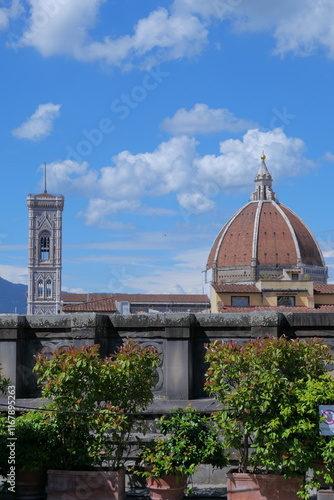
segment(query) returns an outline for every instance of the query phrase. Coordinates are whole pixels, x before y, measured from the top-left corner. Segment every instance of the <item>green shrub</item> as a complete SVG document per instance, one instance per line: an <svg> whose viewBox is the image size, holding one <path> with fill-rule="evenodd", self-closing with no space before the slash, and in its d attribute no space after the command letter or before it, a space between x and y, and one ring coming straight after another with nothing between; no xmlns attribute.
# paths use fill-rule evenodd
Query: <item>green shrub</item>
<svg viewBox="0 0 334 500"><path fill-rule="evenodd" d="M103 465L114 470L122 466L129 435L136 420L136 414L144 410L153 399L152 389L156 382L155 371L160 362L159 353L151 347L144 347L130 339L113 355L101 360L99 353L99 346L76 348L72 347L66 350L58 350L50 360L43 355L37 356L34 369L40 376L39 381L42 385L42 396L52 400L46 407L49 420L53 430L50 440L53 458L53 468L77 470L88 469Z"/></svg>
<svg viewBox="0 0 334 500"><path fill-rule="evenodd" d="M269 471L290 476L305 473L313 464L313 460L320 457L325 458L328 451L327 463L331 463L333 456L331 442L326 442L326 438L319 436L319 418L318 404L334 403L334 382L325 367L331 358L328 346L321 339L291 340L283 338L261 338L240 345L235 342L215 342L208 347L206 357L209 366L206 376L206 390L221 402L223 410L214 415L221 428L225 446L236 450L231 456L238 459L240 471Z"/></svg>
<svg viewBox="0 0 334 500"><path fill-rule="evenodd" d="M209 463L215 467L222 467L227 464L224 447L215 428L213 423L205 416L195 409L188 407L184 410L179 408L169 415L162 416L158 421L158 428L166 438L156 438L154 442L148 444L139 457L147 469L137 473L145 477L149 477L160 478L165 475L191 475L201 463Z"/></svg>

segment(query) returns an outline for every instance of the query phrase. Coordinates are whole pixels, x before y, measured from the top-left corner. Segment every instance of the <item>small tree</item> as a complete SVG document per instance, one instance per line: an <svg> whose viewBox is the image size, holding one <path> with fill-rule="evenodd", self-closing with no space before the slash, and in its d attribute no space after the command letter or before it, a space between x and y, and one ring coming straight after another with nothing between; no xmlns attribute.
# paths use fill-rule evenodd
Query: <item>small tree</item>
<svg viewBox="0 0 334 500"><path fill-rule="evenodd" d="M42 392L43 397L52 399L45 409L49 412L49 418L53 431L50 435L50 443L53 450L53 467L64 469L90 469L102 464L113 470L122 466L123 454L127 445L127 437L131 431L136 419L136 413L144 410L153 399L152 389L156 381L155 371L160 362L159 354L154 348L142 346L129 339L115 354L104 359L99 358L99 346L76 348L72 347L66 350L57 350L50 361L43 355L37 356L34 370L40 375L39 382L43 383Z"/></svg>
<svg viewBox="0 0 334 500"><path fill-rule="evenodd" d="M323 391L330 379L325 367L331 358L329 348L320 339L298 340L289 340L283 337L278 339L274 338L258 339L239 345L235 342L214 342L207 350L206 359L210 365L206 375L206 388L209 393L219 399L223 406L223 411L217 412L215 416L221 427L226 447L236 449L240 472L247 472L250 467L253 471L264 470L289 475L305 472L312 464L312 460L321 453L323 444L319 440L319 426L318 403L328 400ZM311 387L318 387L318 392L309 393ZM253 452L249 456L250 446Z"/></svg>

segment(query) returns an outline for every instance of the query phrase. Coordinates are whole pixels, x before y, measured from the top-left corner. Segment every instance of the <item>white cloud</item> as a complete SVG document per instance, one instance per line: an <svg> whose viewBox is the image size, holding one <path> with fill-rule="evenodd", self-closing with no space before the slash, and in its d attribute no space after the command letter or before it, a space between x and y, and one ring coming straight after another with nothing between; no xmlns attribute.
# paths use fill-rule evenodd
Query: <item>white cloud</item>
<svg viewBox="0 0 334 500"><path fill-rule="evenodd" d="M160 232L162 231L146 231L136 232L126 239L115 240L109 241L80 243L80 245L68 245L68 248L76 250L76 258L78 258L78 251L83 249L93 251L93 258L96 258L96 251L113 252L122 252L124 257L124 252L138 251L147 253L148 250L154 250L158 256L158 251L174 250L190 243L191 246L197 248L203 241L207 242L212 236L210 232L197 231L191 233L187 233L183 231Z"/></svg>
<svg viewBox="0 0 334 500"><path fill-rule="evenodd" d="M125 237L113 238L108 241L70 245L73 250L71 257L67 257L66 262L74 272L78 273L77 286L85 286L80 283L82 277L78 270L88 265L93 268L94 264L104 264L104 274L101 282L96 284L96 289L107 292L175 293L201 293L202 270L204 269L213 235L206 226L204 231L200 228L188 230L174 228L170 232L154 231L135 231ZM177 248L185 250L176 252ZM71 282L66 278L67 283Z"/></svg>
<svg viewBox="0 0 334 500"><path fill-rule="evenodd" d="M97 180L97 172L89 168L88 162L78 162L71 160L65 160L63 161L56 161L47 165L47 186L52 190L65 194L70 192L72 196L92 196L95 191L95 184ZM39 169L44 171L44 165L40 165Z"/></svg>
<svg viewBox="0 0 334 500"><path fill-rule="evenodd" d="M222 108L218 109L211 109L205 104L198 103L189 111L183 108L179 109L172 118L168 118L164 119L161 125L161 128L174 135L180 135L185 134L190 135L203 134L203 135L212 134L221 131L226 131L235 132L248 129L257 125L252 122L244 119L240 119L236 117L227 109Z"/></svg>
<svg viewBox="0 0 334 500"><path fill-rule="evenodd" d="M88 31L95 26L100 7L106 0L56 0L52 2L46 2L38 0L27 0L30 7L30 15L26 24L27 28L20 39L16 43L12 43L14 47L34 47L38 52L44 56L50 56L60 54L70 54L74 56L81 53L83 47L89 37Z"/></svg>
<svg viewBox="0 0 334 500"><path fill-rule="evenodd" d="M276 53L283 54L290 51L303 55L308 55L320 47L326 47L333 58L334 54L334 29L332 21L334 13L334 5L332 0L282 0L275 2L264 0L254 0L247 2L240 0L209 0L205 2L198 0L175 0L174 7L179 12L197 14L209 18L216 18L221 20L232 19L235 31L254 31L271 32L276 40Z"/></svg>
<svg viewBox="0 0 334 500"><path fill-rule="evenodd" d="M196 294L202 294L202 275L201 273L204 269L209 249L207 247L194 250L186 250L181 253L174 256L173 261L169 263L168 267L163 267L155 264L154 268L143 269L143 274L137 277L134 273L132 274L131 268L127 267L128 271L128 276L131 278L127 284L133 289L138 289L142 293L161 293L161 283L163 283L163 293L172 294L181 294L185 293Z"/></svg>
<svg viewBox="0 0 334 500"><path fill-rule="evenodd" d="M334 57L334 27L332 21L334 14L334 4L332 0L282 0L278 2L269 2L265 0L253 0L249 2L236 0L234 9L228 12L228 17L233 19L234 26L237 31L256 31L271 32L276 42L274 53L282 55L292 52L298 55L310 55L316 50L323 48L327 49L330 57ZM214 5L218 0L212 0L209 5ZM193 0L188 0L191 4Z"/></svg>
<svg viewBox="0 0 334 500"><path fill-rule="evenodd" d="M91 39L88 31L96 25L100 7L106 0L72 0L61 5L55 2L55 8L49 11L46 4L37 0L29 0L30 10L29 27L18 41L11 43L14 48L31 46L44 56L50 56L60 54L68 54L81 61L104 61L112 65L129 67L133 64L146 67L151 67L162 61L184 57L191 57L201 51L207 40L207 30L199 18L188 13L186 16L171 14L164 8L159 8L153 11L145 18L140 19L134 27L132 35L126 35L118 38L106 37L101 41Z"/></svg>
<svg viewBox="0 0 334 500"><path fill-rule="evenodd" d="M264 149L267 156L268 167L275 180L282 176L293 176L313 166L313 162L304 157L305 145L301 139L287 137L281 128L263 132L256 129L249 129L241 139L230 139L220 143L220 154L199 156L196 149L198 143L192 138L185 136L173 137L168 141L162 143L152 152L141 153L134 155L128 151L124 151L113 157L113 164L97 170L91 169L87 163L79 163L68 160L51 164L48 168L48 187L56 192L66 192L70 189L78 195L90 197L87 209L79 215L85 217L87 224L93 225L97 224L107 227L118 212L146 213L145 198L158 198L167 195L174 195L180 205L180 213L199 214L212 210L215 206L215 197L225 190L244 188L246 184L251 192L253 178L260 164L260 157Z"/></svg>
<svg viewBox="0 0 334 500"><path fill-rule="evenodd" d="M288 52L292 52L301 55L310 55L320 48L326 48L331 58L334 58L334 27L332 22L334 15L334 5L332 0L309 0L300 4L300 8L292 15L282 21L277 23L274 34L277 41L275 53L283 55Z"/></svg>
<svg viewBox="0 0 334 500"><path fill-rule="evenodd" d="M326 258L334 258L334 250L322 250L323 254L323 257Z"/></svg>
<svg viewBox="0 0 334 500"><path fill-rule="evenodd" d="M209 211L214 208L215 204L212 200L210 200L205 194L194 191L189 192L184 192L177 195L177 199L181 206L187 211L194 214L198 214Z"/></svg>
<svg viewBox="0 0 334 500"><path fill-rule="evenodd" d="M17 128L12 131L12 134L17 137L26 139L34 141L39 141L51 134L53 126L53 120L60 116L60 109L61 105L57 105L50 103L45 104L40 104L35 112L21 125Z"/></svg>
<svg viewBox="0 0 334 500"><path fill-rule="evenodd" d="M266 132L262 132L257 129L248 130L241 140L237 139L230 139L220 143L220 155L206 155L197 159L195 163L198 171L198 181L204 183L210 180L216 183L220 189L243 186L247 180L252 180L259 165L259 159L260 155L264 150L267 157L267 165L274 178L293 176L313 166L312 162L304 157L305 145L301 139L287 137L281 128L279 128Z"/></svg>
<svg viewBox="0 0 334 500"><path fill-rule="evenodd" d="M7 28L9 22L7 9L3 8L1 8L0 11L0 30L3 30Z"/></svg>
<svg viewBox="0 0 334 500"><path fill-rule="evenodd" d="M184 294L182 293L198 294L202 294L201 277L201 270L192 270L188 269L184 270L171 267L170 269L158 268L155 272L149 273L145 273L139 277L133 277L129 283L132 289L138 289L142 293L153 294L162 293L162 288L161 284L163 283L163 293L170 294Z"/></svg>
<svg viewBox="0 0 334 500"><path fill-rule="evenodd" d="M19 17L19 15L23 12L23 8L20 0L12 0L9 6L0 8L0 31L8 28L10 20Z"/></svg>
<svg viewBox="0 0 334 500"><path fill-rule="evenodd" d="M334 162L334 154L330 152L326 152L323 156L323 158L325 161Z"/></svg>
<svg viewBox="0 0 334 500"><path fill-rule="evenodd" d="M106 37L103 42L88 43L78 55L80 60L103 60L112 65L124 65L128 68L133 64L148 68L153 66L163 61L177 59L181 57L191 57L201 52L207 41L207 30L198 18L190 15L186 16L170 15L166 9L160 8L151 12L148 17L139 20L134 29L134 34L115 39Z"/></svg>
<svg viewBox="0 0 334 500"><path fill-rule="evenodd" d="M0 265L0 276L4 279L13 283L20 284L27 284L28 282L28 272L27 268L23 267L14 266L8 265Z"/></svg>
<svg viewBox="0 0 334 500"><path fill-rule="evenodd" d="M254 31L271 32L276 42L275 52L280 55L289 52L307 55L322 47L327 49L332 58L334 54L334 26L332 22L334 11L334 4L332 0L282 0L278 2L269 2L265 0L254 0L247 2L240 0L180 0L170 1L169 9L160 7L152 11L134 25L132 32L117 38L111 33L103 39L94 39L90 34L98 23L101 7L107 0L57 0L50 2L43 2L39 0L26 0L29 8L28 26L20 37L15 35L9 45L14 48L23 47L33 47L45 57L62 54L69 55L78 60L85 61L103 61L111 65L120 66L127 69L133 66L148 68L161 62L200 54L208 42L209 29L212 22L231 20L236 33L242 31ZM12 8L0 8L0 29L6 28L10 18L18 15L21 11L20 0L12 1Z"/></svg>
<svg viewBox="0 0 334 500"><path fill-rule="evenodd" d="M90 200L88 208L86 212L79 214L85 217L87 225L93 225L100 222L102 220L103 227L105 227L105 220L108 216L113 215L121 211L124 212L136 212L140 205L139 200L118 200L102 198L94 198Z"/></svg>
<svg viewBox="0 0 334 500"><path fill-rule="evenodd" d="M62 292L72 293L76 293L80 294L87 293L87 291L79 287L80 288L71 288L62 286Z"/></svg>

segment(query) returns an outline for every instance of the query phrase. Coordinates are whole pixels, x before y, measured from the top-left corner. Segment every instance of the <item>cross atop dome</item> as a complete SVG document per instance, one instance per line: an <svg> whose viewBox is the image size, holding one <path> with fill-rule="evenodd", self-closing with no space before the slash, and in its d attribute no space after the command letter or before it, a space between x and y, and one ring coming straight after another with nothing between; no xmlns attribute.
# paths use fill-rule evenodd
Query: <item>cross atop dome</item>
<svg viewBox="0 0 334 500"><path fill-rule="evenodd" d="M272 176L268 170L265 162L266 156L264 153L260 156L262 161L260 167L256 176L254 180L255 184L255 191L251 195L251 201L268 200L272 200L277 201L276 193L272 192Z"/></svg>

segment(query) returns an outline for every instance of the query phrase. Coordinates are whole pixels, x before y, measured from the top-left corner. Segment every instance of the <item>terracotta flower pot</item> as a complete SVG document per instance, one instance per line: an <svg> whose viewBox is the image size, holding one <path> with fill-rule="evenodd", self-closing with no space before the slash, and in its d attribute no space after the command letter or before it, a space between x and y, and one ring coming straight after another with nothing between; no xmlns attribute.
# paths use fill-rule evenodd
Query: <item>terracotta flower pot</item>
<svg viewBox="0 0 334 500"><path fill-rule="evenodd" d="M171 475L167 475L160 478L147 478L146 483L150 493L151 500L182 500L187 481L187 476L184 475L180 476Z"/></svg>
<svg viewBox="0 0 334 500"><path fill-rule="evenodd" d="M238 473L231 472L227 474L227 500L301 500L297 495L303 480L303 477L298 477L286 479L282 475L266 474L260 474Z"/></svg>
<svg viewBox="0 0 334 500"><path fill-rule="evenodd" d="M28 471L20 469L16 470L16 498L19 500L39 500L44 497L45 493L46 485L47 480L46 469L42 468L35 471Z"/></svg>
<svg viewBox="0 0 334 500"><path fill-rule="evenodd" d="M65 494L74 498L85 498L85 500L124 500L125 496L125 470L115 471L76 471L48 470L48 491L47 500L59 500Z"/></svg>

